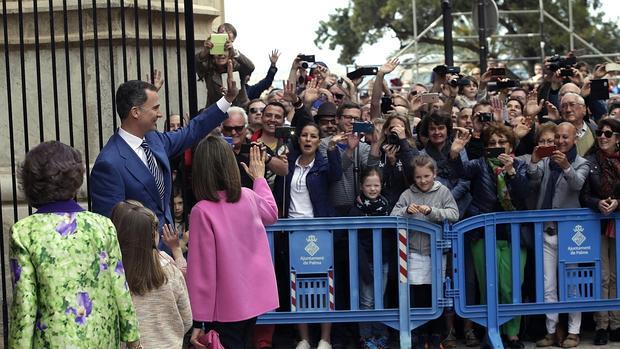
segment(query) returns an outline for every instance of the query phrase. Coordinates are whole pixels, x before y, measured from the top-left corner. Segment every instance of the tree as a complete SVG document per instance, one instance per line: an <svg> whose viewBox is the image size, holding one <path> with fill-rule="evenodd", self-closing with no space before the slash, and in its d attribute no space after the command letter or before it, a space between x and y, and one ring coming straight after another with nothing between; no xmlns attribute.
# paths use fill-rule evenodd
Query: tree
<svg viewBox="0 0 620 349"><path fill-rule="evenodd" d="M342 51L338 61L342 64L352 64L364 43L373 44L389 31L393 32L400 41L402 49L413 39L412 0L351 0L348 8L339 8L325 21L321 21L316 33L315 43L319 46L328 43L330 49L341 47ZM573 5L573 17L575 32L602 51L615 52L620 49L619 27L616 23L604 21L600 12L600 1L574 0ZM504 54L527 57L540 55L539 37L532 38L516 38L493 40L490 46L490 56L500 56ZM498 33L504 34L540 32L538 14L518 14L508 16L500 14ZM544 26L546 54L565 53L569 50L569 34L552 22L545 18ZM417 19L419 32L442 14L440 0L416 0ZM568 6L567 1L545 0L544 9L556 18L560 19L568 26ZM538 0L527 0L519 1L497 0L499 10L538 9ZM471 16L454 16L454 35L475 35L471 21ZM438 25L421 38L419 42L443 47L442 26ZM478 49L478 39L454 39L453 44L455 48L461 48L477 53ZM453 12L471 11L473 2L452 0ZM583 47L576 39L575 48Z"/></svg>

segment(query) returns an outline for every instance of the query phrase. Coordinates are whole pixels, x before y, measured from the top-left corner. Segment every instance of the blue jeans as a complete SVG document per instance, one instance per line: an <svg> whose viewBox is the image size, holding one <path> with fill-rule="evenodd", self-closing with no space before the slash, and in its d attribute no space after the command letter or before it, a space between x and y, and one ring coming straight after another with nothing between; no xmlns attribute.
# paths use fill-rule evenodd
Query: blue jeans
<svg viewBox="0 0 620 349"><path fill-rule="evenodd" d="M388 338L388 330L386 325L378 322L361 322L359 325L359 330L361 338L367 338L373 337L381 338L379 337ZM360 288L359 292L360 304L360 309L364 310L367 309L374 309L374 286L373 282L365 283L360 278ZM382 297L385 292L387 284L388 264L383 262L382 269ZM373 265L371 263L370 269L374 276Z"/></svg>

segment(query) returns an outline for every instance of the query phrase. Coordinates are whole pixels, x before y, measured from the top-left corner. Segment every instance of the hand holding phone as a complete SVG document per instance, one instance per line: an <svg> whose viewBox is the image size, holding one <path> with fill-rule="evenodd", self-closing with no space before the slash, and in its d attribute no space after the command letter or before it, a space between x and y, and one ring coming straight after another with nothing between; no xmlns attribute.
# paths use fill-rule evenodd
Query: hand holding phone
<svg viewBox="0 0 620 349"><path fill-rule="evenodd" d="M439 94L437 93L424 93L420 95L420 99L422 103L431 104L432 104L439 101Z"/></svg>
<svg viewBox="0 0 620 349"><path fill-rule="evenodd" d="M500 154L501 154L505 153L505 149L502 147L488 147L484 149L485 158L498 158Z"/></svg>
<svg viewBox="0 0 620 349"><path fill-rule="evenodd" d="M557 150L557 148L554 144L553 146L541 146L537 147L535 151L538 158L541 159L551 156L553 152Z"/></svg>

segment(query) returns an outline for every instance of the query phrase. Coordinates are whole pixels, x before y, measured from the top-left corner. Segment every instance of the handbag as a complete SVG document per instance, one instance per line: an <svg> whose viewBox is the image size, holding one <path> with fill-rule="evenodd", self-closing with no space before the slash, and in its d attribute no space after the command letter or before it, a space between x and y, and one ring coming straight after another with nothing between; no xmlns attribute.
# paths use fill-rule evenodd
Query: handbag
<svg viewBox="0 0 620 349"><path fill-rule="evenodd" d="M214 330L209 330L205 335L201 336L198 340L198 342L204 345L209 349L225 349L223 345L221 343L219 338L219 334Z"/></svg>

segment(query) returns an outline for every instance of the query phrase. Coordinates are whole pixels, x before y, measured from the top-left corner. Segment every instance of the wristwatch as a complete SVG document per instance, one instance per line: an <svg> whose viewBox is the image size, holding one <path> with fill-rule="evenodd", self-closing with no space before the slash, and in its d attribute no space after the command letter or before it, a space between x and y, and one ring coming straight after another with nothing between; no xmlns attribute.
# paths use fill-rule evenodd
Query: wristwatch
<svg viewBox="0 0 620 349"><path fill-rule="evenodd" d="M267 157L265 161L265 164L270 164L268 163L272 160L273 156L269 154L266 154Z"/></svg>

